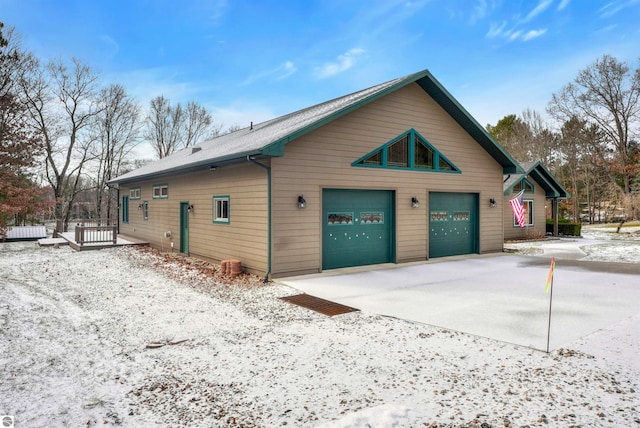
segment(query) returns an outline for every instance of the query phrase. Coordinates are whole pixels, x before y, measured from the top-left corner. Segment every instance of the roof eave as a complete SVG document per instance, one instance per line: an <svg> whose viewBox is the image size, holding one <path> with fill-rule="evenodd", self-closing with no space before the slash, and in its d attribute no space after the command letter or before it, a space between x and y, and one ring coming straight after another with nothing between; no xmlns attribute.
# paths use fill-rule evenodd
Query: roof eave
<svg viewBox="0 0 640 428"><path fill-rule="evenodd" d="M134 182L148 180L173 175L177 173L187 173L202 169L203 167L220 166L238 163L250 157L258 156L262 157L265 156L269 157L278 156L277 152L273 150L268 153L263 153L262 149L260 151L253 150L250 151L214 158L204 160L159 171L134 176L134 177L122 179L116 178L109 181L108 184L124 184Z"/></svg>

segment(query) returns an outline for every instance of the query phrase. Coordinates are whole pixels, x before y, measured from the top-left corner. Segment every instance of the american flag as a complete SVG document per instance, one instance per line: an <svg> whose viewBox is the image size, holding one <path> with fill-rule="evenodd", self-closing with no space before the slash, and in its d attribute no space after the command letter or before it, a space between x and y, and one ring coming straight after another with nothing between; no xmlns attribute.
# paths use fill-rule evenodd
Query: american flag
<svg viewBox="0 0 640 428"><path fill-rule="evenodd" d="M523 200L524 188L512 199L509 202L514 213L515 218L521 228L525 226L525 216Z"/></svg>

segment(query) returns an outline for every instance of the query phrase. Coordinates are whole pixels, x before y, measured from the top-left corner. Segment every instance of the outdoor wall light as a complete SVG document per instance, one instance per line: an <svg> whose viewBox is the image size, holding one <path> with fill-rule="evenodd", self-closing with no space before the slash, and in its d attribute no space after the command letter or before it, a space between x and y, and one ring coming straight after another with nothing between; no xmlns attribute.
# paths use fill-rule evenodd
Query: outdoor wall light
<svg viewBox="0 0 640 428"><path fill-rule="evenodd" d="M303 209L306 208L306 201L302 195L299 195L298 198L298 205L297 205L299 209Z"/></svg>
<svg viewBox="0 0 640 428"><path fill-rule="evenodd" d="M217 166L213 165L212 164L209 168L210 171L215 171L217 170Z"/></svg>
<svg viewBox="0 0 640 428"><path fill-rule="evenodd" d="M411 199L411 206L414 208L418 208L419 206L419 199L418 201L417 197L413 196Z"/></svg>
<svg viewBox="0 0 640 428"><path fill-rule="evenodd" d="M493 208L496 206L496 200L494 198L490 198L489 203L490 201L490 207Z"/></svg>
<svg viewBox="0 0 640 428"><path fill-rule="evenodd" d="M187 209L188 212L192 212L194 209L194 205L192 204L188 206Z"/></svg>
<svg viewBox="0 0 640 428"><path fill-rule="evenodd" d="M143 204L139 204L138 206L138 210L142 210L143 206Z"/></svg>

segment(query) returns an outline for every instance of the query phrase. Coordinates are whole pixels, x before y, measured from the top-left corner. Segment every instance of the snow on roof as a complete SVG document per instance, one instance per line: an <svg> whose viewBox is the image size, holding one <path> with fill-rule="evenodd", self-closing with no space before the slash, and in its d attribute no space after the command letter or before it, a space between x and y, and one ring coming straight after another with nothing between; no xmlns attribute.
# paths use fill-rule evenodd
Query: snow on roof
<svg viewBox="0 0 640 428"><path fill-rule="evenodd" d="M214 166L252 156L282 156L285 144L343 115L404 86L416 82L437 102L488 152L503 166L504 171L520 172L516 162L468 113L426 69L403 77L394 79L350 94L227 134L203 142L193 147L187 148L111 180L112 184L130 182L210 166Z"/></svg>
<svg viewBox="0 0 640 428"><path fill-rule="evenodd" d="M115 178L111 183L125 182L165 173L169 173L190 168L214 164L219 162L242 158L247 156L263 154L269 146L284 142L285 143L314 128L323 124L323 120L346 111L350 108L365 100L373 98L392 86L402 82L411 83L411 77L421 73L416 74L396 79L338 98L273 119L238 130L203 142L193 147L186 148L171 155Z"/></svg>

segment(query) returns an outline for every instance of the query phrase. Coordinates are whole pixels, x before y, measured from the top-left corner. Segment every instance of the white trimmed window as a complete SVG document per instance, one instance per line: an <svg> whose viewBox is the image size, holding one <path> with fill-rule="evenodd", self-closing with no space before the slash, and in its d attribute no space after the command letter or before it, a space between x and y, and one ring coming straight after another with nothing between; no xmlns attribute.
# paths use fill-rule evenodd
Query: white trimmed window
<svg viewBox="0 0 640 428"><path fill-rule="evenodd" d="M145 201L141 204L143 213L143 218L144 220L148 220L149 216L149 206L148 201Z"/></svg>
<svg viewBox="0 0 640 428"><path fill-rule="evenodd" d="M132 200L141 199L141 188L139 187L135 187L137 188L130 188L130 193L129 198Z"/></svg>
<svg viewBox="0 0 640 428"><path fill-rule="evenodd" d="M213 196L213 223L229 224L230 220L230 200L229 196Z"/></svg>
<svg viewBox="0 0 640 428"><path fill-rule="evenodd" d="M524 215L525 221L524 227L529 227L534 226L534 200L523 200L524 211ZM520 227L514 215L513 218L513 227Z"/></svg>
<svg viewBox="0 0 640 428"><path fill-rule="evenodd" d="M159 185L154 185L153 188L153 198L156 199L168 198L168 185L166 184L163 184Z"/></svg>

